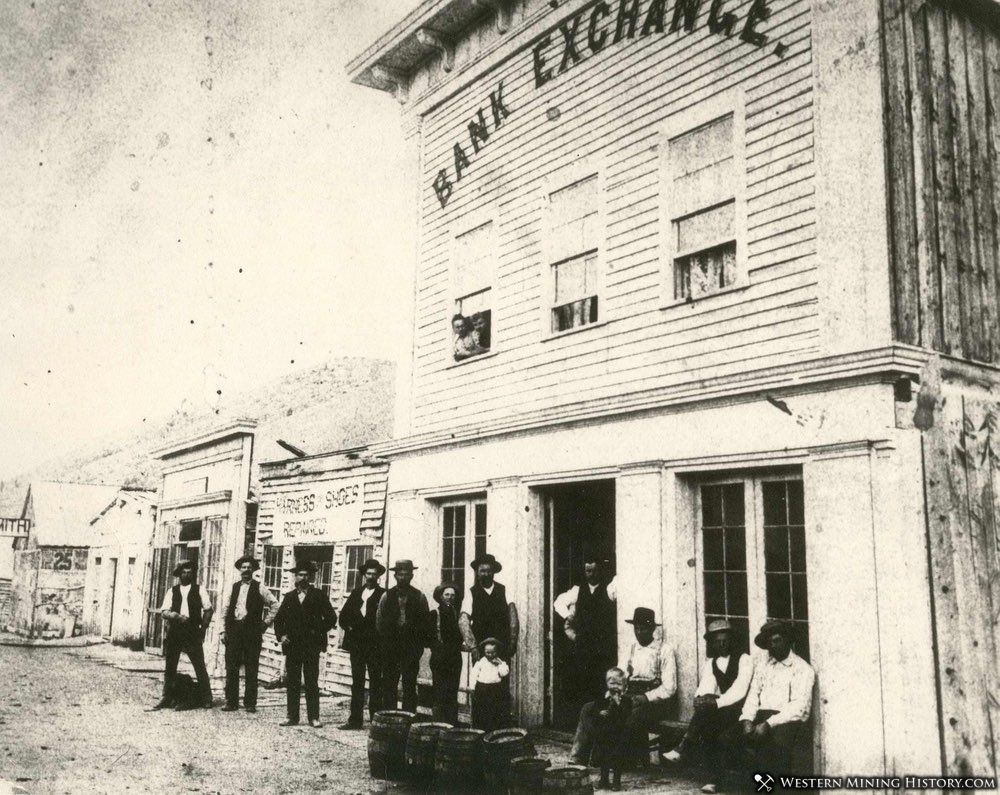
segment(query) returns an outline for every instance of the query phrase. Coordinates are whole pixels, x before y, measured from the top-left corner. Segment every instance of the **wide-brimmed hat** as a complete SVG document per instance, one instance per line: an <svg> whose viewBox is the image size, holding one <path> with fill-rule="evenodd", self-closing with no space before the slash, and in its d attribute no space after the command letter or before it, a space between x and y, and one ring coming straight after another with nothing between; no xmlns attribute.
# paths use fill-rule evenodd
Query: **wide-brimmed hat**
<svg viewBox="0 0 1000 795"><path fill-rule="evenodd" d="M485 647L486 645L491 643L497 646L498 652L502 654L503 653L504 645L501 641L494 637L490 636L479 642L477 645L481 649Z"/></svg>
<svg viewBox="0 0 1000 795"><path fill-rule="evenodd" d="M183 569L189 568L193 570L195 569L195 565L193 561L180 561L176 566L173 571L173 576L178 577Z"/></svg>
<svg viewBox="0 0 1000 795"><path fill-rule="evenodd" d="M635 607L632 619L625 619L625 623L629 623L638 626L644 626L648 627L655 626L659 626L655 620L655 611L646 607Z"/></svg>
<svg viewBox="0 0 1000 795"><path fill-rule="evenodd" d="M768 649L768 642L773 635L777 634L781 634L787 637L791 640L794 639L794 627L790 622L779 619L771 619L764 623L754 640L755 645L762 649Z"/></svg>
<svg viewBox="0 0 1000 795"><path fill-rule="evenodd" d="M487 553L479 555L470 563L470 567L474 570L477 570L480 565L486 563L490 564L494 574L501 572L503 567L501 563L496 559L494 555Z"/></svg>
<svg viewBox="0 0 1000 795"><path fill-rule="evenodd" d="M458 595L458 587L451 583L446 582L440 584L434 588L432 596L435 602L441 605L443 593L446 589L450 588L454 589L456 593L456 598Z"/></svg>
<svg viewBox="0 0 1000 795"><path fill-rule="evenodd" d="M253 572L260 569L260 561L252 556L250 555L244 555L235 561L235 568L239 569L243 563L248 562L251 564Z"/></svg>
<svg viewBox="0 0 1000 795"><path fill-rule="evenodd" d="M379 577L386 572L386 567L376 559L372 558L365 561L359 569L362 574L371 568L376 568Z"/></svg>
<svg viewBox="0 0 1000 795"><path fill-rule="evenodd" d="M398 572L411 572L418 569L419 567L413 565L412 560L406 559L398 559L389 570L395 573Z"/></svg>
<svg viewBox="0 0 1000 795"><path fill-rule="evenodd" d="M313 561L308 560L304 561L298 561L291 567L285 570L294 573L304 572L311 576L315 576L318 570L318 565Z"/></svg>
<svg viewBox="0 0 1000 795"><path fill-rule="evenodd" d="M712 635L724 632L732 632L733 628L730 622L725 619L718 619L710 622L703 636L707 640Z"/></svg>

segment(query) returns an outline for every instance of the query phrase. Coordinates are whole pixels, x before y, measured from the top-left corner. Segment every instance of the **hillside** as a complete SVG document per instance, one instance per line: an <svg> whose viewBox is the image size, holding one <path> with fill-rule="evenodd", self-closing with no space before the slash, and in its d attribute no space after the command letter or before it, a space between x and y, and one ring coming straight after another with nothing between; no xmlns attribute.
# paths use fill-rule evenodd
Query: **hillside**
<svg viewBox="0 0 1000 795"><path fill-rule="evenodd" d="M255 446L255 462L291 457L289 453L275 443L280 438L311 454L364 444L387 438L392 432L395 365L389 361L344 357L228 398L225 408L218 412L185 404L161 422L151 420L112 439L99 440L85 449L0 482L0 510L18 514L28 482L41 478L77 482L118 484L158 488L159 471L150 451L200 433L235 417L255 418L259 423Z"/></svg>

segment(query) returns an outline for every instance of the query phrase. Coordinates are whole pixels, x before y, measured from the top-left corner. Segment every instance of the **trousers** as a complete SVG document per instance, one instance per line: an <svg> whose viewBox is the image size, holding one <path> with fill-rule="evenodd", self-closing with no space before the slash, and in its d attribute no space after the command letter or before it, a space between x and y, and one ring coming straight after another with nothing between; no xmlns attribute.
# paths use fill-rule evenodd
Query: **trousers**
<svg viewBox="0 0 1000 795"><path fill-rule="evenodd" d="M366 670L370 686L368 701L368 712L370 720L377 711L381 709L382 665L377 646L373 644L372 646L349 652L352 676L351 695L349 722L360 724L363 719L365 696L365 686Z"/></svg>
<svg viewBox="0 0 1000 795"><path fill-rule="evenodd" d="M441 659L442 655L432 653L431 660L433 699L433 716L435 720L457 725L458 716L458 692L460 685L462 669L462 662L461 653L457 651L454 655L450 655L445 659Z"/></svg>
<svg viewBox="0 0 1000 795"><path fill-rule="evenodd" d="M227 705L234 706L239 704L239 678L241 666L245 669L244 707L256 707L257 700L259 659L261 651L262 637L255 627L244 626L245 622L237 621L227 633L225 652L226 676L225 696Z"/></svg>
<svg viewBox="0 0 1000 795"><path fill-rule="evenodd" d="M791 773L792 752L802 739L806 724L796 721L772 726L763 738L744 734L740 724L733 725L724 731L722 739L729 756L728 762L729 766L754 772ZM754 727L758 726L777 712L770 710L759 710L753 720Z"/></svg>
<svg viewBox="0 0 1000 795"><path fill-rule="evenodd" d="M383 709L396 709L397 701L397 689L402 678L402 710L416 713L417 703L417 679L423 648L405 647L389 651L383 664L383 692L382 705Z"/></svg>
<svg viewBox="0 0 1000 795"><path fill-rule="evenodd" d="M180 654L185 653L195 670L199 690L203 703L210 704L212 699L211 687L204 658L203 645L203 631L189 628L176 624L169 628L164 644L165 667L163 691L163 699L168 700L174 699L174 686Z"/></svg>
<svg viewBox="0 0 1000 795"><path fill-rule="evenodd" d="M318 685L319 665L319 651L289 649L286 653L286 696L287 716L289 721L298 722L300 718L300 696L304 684L307 718L311 721L319 719L319 689Z"/></svg>

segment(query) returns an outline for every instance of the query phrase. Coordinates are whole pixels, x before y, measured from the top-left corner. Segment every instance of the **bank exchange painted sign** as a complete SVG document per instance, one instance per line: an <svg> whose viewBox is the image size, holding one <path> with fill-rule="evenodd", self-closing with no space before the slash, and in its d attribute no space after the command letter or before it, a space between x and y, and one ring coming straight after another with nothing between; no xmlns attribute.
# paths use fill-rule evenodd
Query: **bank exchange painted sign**
<svg viewBox="0 0 1000 795"><path fill-rule="evenodd" d="M303 493L276 495L272 519L273 534L270 543L274 545L324 543L354 539L360 535L360 524L364 503L364 486L362 478L351 478L314 484L312 489Z"/></svg>
<svg viewBox="0 0 1000 795"><path fill-rule="evenodd" d="M770 44L769 37L759 29L771 16L768 0L754 0L742 18L728 8L734 0L619 0L615 6L603 0L585 4L574 13L537 38L529 47L535 88L540 89L555 77L568 71L587 58L621 42L654 35L689 34L698 29L699 16L703 8L709 9L703 23L711 34L727 38L735 36L753 47L764 48ZM452 167L439 169L432 186L441 206L445 207L475 157L513 111L503 98L502 80L472 115L464 132L452 147ZM783 42L773 44L773 54L781 59L789 48Z"/></svg>

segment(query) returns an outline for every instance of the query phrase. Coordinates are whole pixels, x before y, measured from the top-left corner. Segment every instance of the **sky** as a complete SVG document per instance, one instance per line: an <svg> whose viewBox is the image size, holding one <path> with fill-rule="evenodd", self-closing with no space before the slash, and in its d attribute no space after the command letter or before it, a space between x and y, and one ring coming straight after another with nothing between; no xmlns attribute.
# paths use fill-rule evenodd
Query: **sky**
<svg viewBox="0 0 1000 795"><path fill-rule="evenodd" d="M413 254L411 163L402 137L399 105L390 95L350 84L343 65L416 5L417 0L286 0L274 4L251 0L62 0L10 0L0 5L0 244L0 478L15 474L110 435L117 436L185 405L225 409L226 396L341 355L367 356L406 361L409 352Z"/></svg>

